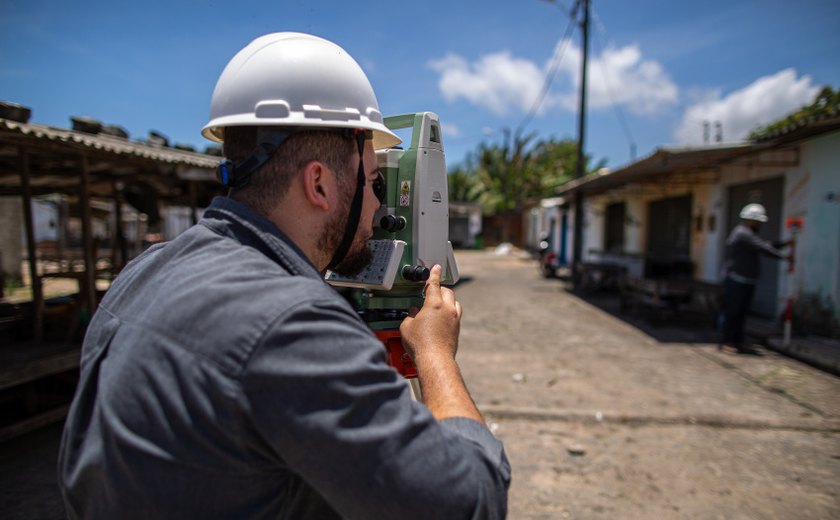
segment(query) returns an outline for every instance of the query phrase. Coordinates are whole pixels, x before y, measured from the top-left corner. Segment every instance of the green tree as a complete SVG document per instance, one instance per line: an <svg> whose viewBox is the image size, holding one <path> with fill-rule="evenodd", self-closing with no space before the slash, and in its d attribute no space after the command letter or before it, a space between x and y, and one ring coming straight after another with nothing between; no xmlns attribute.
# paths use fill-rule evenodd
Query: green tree
<svg viewBox="0 0 840 520"><path fill-rule="evenodd" d="M824 86L810 105L807 105L764 127L759 128L755 130L749 135L749 139L754 140L759 140L785 128L791 126L796 126L805 122L813 117L830 114L836 115L840 113L840 90L835 90L829 86Z"/></svg>
<svg viewBox="0 0 840 520"><path fill-rule="evenodd" d="M451 172L447 176L449 200L455 202L469 202L471 203L478 202L482 191L482 187L475 176L469 170L462 166L458 166Z"/></svg>
<svg viewBox="0 0 840 520"><path fill-rule="evenodd" d="M507 240L507 225L511 215L521 212L528 200L552 196L556 188L575 177L577 142L570 139L557 140L553 139L536 140L536 134L521 135L505 129L500 143L481 143L475 152L469 154L464 164L450 174L450 200L480 202L486 214L503 216L504 222L503 240ZM600 160L594 171L603 166L606 160Z"/></svg>

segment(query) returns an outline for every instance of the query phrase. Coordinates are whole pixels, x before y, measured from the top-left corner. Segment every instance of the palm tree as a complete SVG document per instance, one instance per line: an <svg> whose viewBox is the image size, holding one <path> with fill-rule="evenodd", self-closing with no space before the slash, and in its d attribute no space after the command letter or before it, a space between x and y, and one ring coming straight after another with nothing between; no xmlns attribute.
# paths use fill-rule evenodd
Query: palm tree
<svg viewBox="0 0 840 520"><path fill-rule="evenodd" d="M568 139L560 140L551 139L534 142L536 134L523 135L504 129L501 144L481 143L476 151L469 155L464 166L457 168L450 176L450 200L477 201L481 203L486 214L501 215L503 226L501 241L509 241L509 226L511 216L520 213L529 199L551 196L556 188L573 178L576 165L576 141ZM606 160L601 160L595 169L602 167Z"/></svg>

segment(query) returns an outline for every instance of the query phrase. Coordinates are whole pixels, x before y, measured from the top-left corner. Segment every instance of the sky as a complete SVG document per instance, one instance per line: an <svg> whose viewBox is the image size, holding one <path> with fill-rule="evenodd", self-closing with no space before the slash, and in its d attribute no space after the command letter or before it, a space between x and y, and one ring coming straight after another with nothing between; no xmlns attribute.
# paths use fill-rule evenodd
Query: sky
<svg viewBox="0 0 840 520"><path fill-rule="evenodd" d="M68 129L71 116L88 116L126 129L132 139L144 139L152 129L169 137L171 142L192 145L202 151L210 142L201 137L216 80L230 58L253 39L269 32L292 31L311 33L336 42L358 61L372 84L384 115L431 110L441 116L448 169L463 163L480 143L501 143L506 129L534 134L534 139L576 138L582 35L578 26L569 32L569 10L574 0L427 0L423 2L283 0L99 2L93 1L0 0L0 99L31 107L31 122ZM586 153L614 169L651 153L659 147L703 145L705 122L709 122L709 141L731 142L813 100L821 86L840 87L840 2L833 0L706 1L702 2L591 0Z"/></svg>

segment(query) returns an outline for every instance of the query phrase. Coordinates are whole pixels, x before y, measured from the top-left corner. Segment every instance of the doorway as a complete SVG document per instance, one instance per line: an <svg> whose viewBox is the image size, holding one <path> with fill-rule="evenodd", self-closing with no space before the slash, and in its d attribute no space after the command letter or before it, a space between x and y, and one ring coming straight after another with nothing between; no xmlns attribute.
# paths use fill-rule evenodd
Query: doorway
<svg viewBox="0 0 840 520"><path fill-rule="evenodd" d="M784 177L778 177L771 179L733 186L729 188L728 199L728 228L729 232L738 224L740 210L749 203L758 203L763 205L767 211L768 221L762 225L759 235L763 239L771 241L779 241L781 234L783 217L782 213L783 201ZM779 273L783 263L777 259L762 255L759 278L750 310L752 314L771 319L776 319Z"/></svg>

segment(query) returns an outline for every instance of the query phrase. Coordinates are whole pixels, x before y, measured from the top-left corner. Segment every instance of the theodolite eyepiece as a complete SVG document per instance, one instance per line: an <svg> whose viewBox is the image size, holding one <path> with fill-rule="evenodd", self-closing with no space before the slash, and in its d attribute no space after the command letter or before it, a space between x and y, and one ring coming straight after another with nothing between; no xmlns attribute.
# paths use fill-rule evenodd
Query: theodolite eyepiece
<svg viewBox="0 0 840 520"><path fill-rule="evenodd" d="M406 225L406 219L401 216L398 217L394 215L389 214L382 217L380 220L379 224L382 229L388 232L394 233L400 231L404 229Z"/></svg>
<svg viewBox="0 0 840 520"><path fill-rule="evenodd" d="M429 279L430 275L430 269L426 267L422 266L417 266L405 265L402 270L402 276L405 280L413 282L423 282Z"/></svg>

